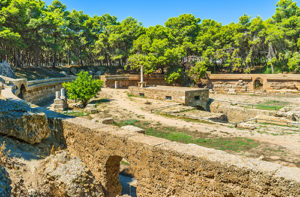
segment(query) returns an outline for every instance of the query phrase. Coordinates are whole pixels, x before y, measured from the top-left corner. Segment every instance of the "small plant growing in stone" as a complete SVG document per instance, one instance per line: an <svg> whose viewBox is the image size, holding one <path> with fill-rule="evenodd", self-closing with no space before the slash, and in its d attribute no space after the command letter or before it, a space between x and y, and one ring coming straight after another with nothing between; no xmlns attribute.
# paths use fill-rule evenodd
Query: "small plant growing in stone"
<svg viewBox="0 0 300 197"><path fill-rule="evenodd" d="M90 99L96 96L99 91L100 91L103 84L102 80L97 80L93 79L91 75L90 76L87 72L81 71L77 76L76 80L72 82L64 83L63 86L67 91L68 97L71 99L77 100L77 99L81 101L81 102L84 108L85 107Z"/></svg>

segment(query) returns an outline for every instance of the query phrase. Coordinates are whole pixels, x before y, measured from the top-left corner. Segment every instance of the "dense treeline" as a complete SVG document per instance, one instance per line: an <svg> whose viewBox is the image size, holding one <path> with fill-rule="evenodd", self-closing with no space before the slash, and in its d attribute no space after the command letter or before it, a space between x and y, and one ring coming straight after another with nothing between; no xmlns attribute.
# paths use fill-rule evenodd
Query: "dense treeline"
<svg viewBox="0 0 300 197"><path fill-rule="evenodd" d="M73 64L86 65L119 66L128 69L139 69L140 65L144 65L146 73L158 72L165 73L167 81L171 82L180 80L184 77L200 78L207 70L214 72L242 72L249 73L260 67L262 72L273 73L285 71L290 72L300 72L300 9L293 0L279 0L275 13L271 18L264 21L259 17L252 18L246 15L241 16L238 23L232 23L225 25L209 19L201 20L190 14L184 14L177 17L170 18L166 21L164 26L160 25L146 28L134 18L129 17L119 23L116 17L108 14L93 17L76 10L68 11L65 5L56 0L49 6L40 0L0 0L0 60L5 60L17 67Z"/></svg>

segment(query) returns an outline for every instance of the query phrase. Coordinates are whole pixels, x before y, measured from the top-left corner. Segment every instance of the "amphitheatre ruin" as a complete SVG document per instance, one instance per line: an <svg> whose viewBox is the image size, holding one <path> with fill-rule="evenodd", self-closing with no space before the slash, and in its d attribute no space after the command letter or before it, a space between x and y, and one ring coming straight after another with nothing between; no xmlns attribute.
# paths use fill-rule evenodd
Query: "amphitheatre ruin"
<svg viewBox="0 0 300 197"><path fill-rule="evenodd" d="M234 1L215 0L210 2L197 0L179 1L78 1L56 0L0 0L0 197L206 197L300 197L300 8L297 0L262 1L258 0ZM116 13L116 17L105 12Z"/></svg>
<svg viewBox="0 0 300 197"><path fill-rule="evenodd" d="M298 196L300 192L300 162L299 107L300 79L295 75L209 75L207 88L193 88L164 86L161 82L157 85L153 84L158 75L145 77L142 83L149 84L144 87L138 87L140 75L95 75L96 78L104 79L103 89L84 109L76 108L75 102L67 99L68 108L64 109L62 105L55 106L54 100L66 99L61 90L63 82L71 81L77 78L71 73L65 77L28 81L24 79L14 79L2 76L1 105L2 114L1 119L2 142L6 141L7 148L11 148L11 161L15 166L8 170L10 176L16 178L12 173L16 169L23 171L23 186L36 192L37 188L44 187L32 183L32 179L26 180L26 176L34 176L37 171L32 169L32 165L37 165L46 161L50 163L45 165L51 167L51 159L57 162L56 167L67 164L54 157L69 154L81 160L94 178L99 187L82 186L81 190L92 196L117 196L123 194L134 196ZM71 185L66 184L62 189L62 182L54 180L55 175L45 177L41 172L40 176L47 182L51 182L53 188L70 196L78 196L72 193ZM32 147L23 149L14 145L16 139L25 147ZM130 183L121 182L125 177L130 177ZM255 88L256 80L261 82L261 87ZM28 159L26 155L35 155L36 158ZM49 191L48 195L59 195ZM67 165L61 168L68 170ZM50 148L58 151L53 153ZM268 94L269 91L276 94Z"/></svg>

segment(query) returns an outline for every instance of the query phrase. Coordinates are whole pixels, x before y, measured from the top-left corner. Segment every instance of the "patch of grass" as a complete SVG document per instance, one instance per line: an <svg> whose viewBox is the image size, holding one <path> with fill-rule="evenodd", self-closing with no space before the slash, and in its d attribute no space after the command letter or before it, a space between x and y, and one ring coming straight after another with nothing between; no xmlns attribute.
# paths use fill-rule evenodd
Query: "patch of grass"
<svg viewBox="0 0 300 197"><path fill-rule="evenodd" d="M236 152L245 151L258 146L259 144L258 142L252 139L237 137L233 137L235 138L200 138L196 140L197 144L203 146L211 148L213 148L221 150L228 150Z"/></svg>
<svg viewBox="0 0 300 197"><path fill-rule="evenodd" d="M72 116L76 117L89 116L90 114L86 112L81 112L73 111L71 112L64 112L65 115Z"/></svg>
<svg viewBox="0 0 300 197"><path fill-rule="evenodd" d="M266 110L278 110L284 107L284 105L272 105L258 104L259 105L255 105L256 110L257 109Z"/></svg>
<svg viewBox="0 0 300 197"><path fill-rule="evenodd" d="M136 124L140 122L141 121L134 119L127 119L129 120L124 120L120 122L114 122L115 125L119 127L125 126L128 125L138 125Z"/></svg>
<svg viewBox="0 0 300 197"><path fill-rule="evenodd" d="M264 110L278 110L284 107L290 103L288 102L281 101L275 100L268 100L264 102L256 105L251 105L246 107L248 108L252 108Z"/></svg>
<svg viewBox="0 0 300 197"><path fill-rule="evenodd" d="M135 97L135 95L128 93L127 92L127 96L130 98L131 97Z"/></svg>
<svg viewBox="0 0 300 197"><path fill-rule="evenodd" d="M127 162L123 160L121 160L120 164L123 165L128 166L131 165Z"/></svg>
<svg viewBox="0 0 300 197"><path fill-rule="evenodd" d="M208 121L204 120L194 119L186 117L178 116L170 115L172 114L160 113L162 114L158 114L169 118L171 118L180 119L185 121L188 122L204 123L205 124L215 124L215 123Z"/></svg>
<svg viewBox="0 0 300 197"><path fill-rule="evenodd" d="M137 126L145 130L146 135L153 136L170 140L187 144L190 143L210 148L227 151L232 151L236 152L245 151L256 147L260 144L256 141L251 139L238 137L225 138L219 137L208 137L207 135L203 135L206 137L197 137L186 132L178 129L174 127L160 127L156 128L150 127L150 123L146 122L142 122L138 120L132 119L124 120L119 123L115 122L115 125L119 126L119 127L127 125L132 125Z"/></svg>

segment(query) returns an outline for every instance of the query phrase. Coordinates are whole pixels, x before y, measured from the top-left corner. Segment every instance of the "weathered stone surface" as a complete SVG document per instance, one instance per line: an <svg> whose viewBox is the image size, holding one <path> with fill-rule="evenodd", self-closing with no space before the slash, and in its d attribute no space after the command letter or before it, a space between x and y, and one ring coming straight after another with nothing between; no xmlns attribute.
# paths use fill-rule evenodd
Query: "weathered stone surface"
<svg viewBox="0 0 300 197"><path fill-rule="evenodd" d="M102 75L101 74L100 79L104 82L103 87L115 88L115 81L118 81L118 87L121 88L127 88L130 86L137 86L140 81L140 75L138 74L123 75L125 74L121 75ZM150 75L145 75L144 78L144 82L146 82L148 86L161 85L168 85L164 79L164 75L160 74L152 74Z"/></svg>
<svg viewBox="0 0 300 197"><path fill-rule="evenodd" d="M113 124L114 123L114 119L112 118L104 118L106 119L102 119L101 122L103 124Z"/></svg>
<svg viewBox="0 0 300 197"><path fill-rule="evenodd" d="M42 183L39 183L45 187L52 185L59 191L52 191L53 194L60 194L63 196L81 197L84 196L98 197L105 196L100 182L96 181L94 177L83 162L77 157L71 156L68 152L64 151L59 151L55 155L51 155L41 162L39 168L39 174L42 175Z"/></svg>
<svg viewBox="0 0 300 197"><path fill-rule="evenodd" d="M0 133L6 135L11 136L29 143L32 144L38 143L49 136L50 130L48 126L48 122L45 114L37 110L32 109L29 105L20 100L0 100Z"/></svg>
<svg viewBox="0 0 300 197"><path fill-rule="evenodd" d="M90 121L79 118L71 119L63 120L64 135L70 152L78 156L84 161L95 176L102 184L109 197L119 195L121 191L118 174L122 157L128 161L138 183L137 188L137 196L199 196L300 196L300 168L283 167L278 164L243 157L229 154L224 152L191 144L183 144L132 132L125 132L116 127L97 124Z"/></svg>
<svg viewBox="0 0 300 197"><path fill-rule="evenodd" d="M285 107L276 112L275 116L276 115L278 117L284 117L290 120L295 121L300 121L300 108L287 106L288 107Z"/></svg>
<svg viewBox="0 0 300 197"><path fill-rule="evenodd" d="M209 90L205 88L193 88L181 87L165 86L147 87L143 88L134 86L130 86L129 90L132 95L139 96L143 96L147 98L157 99L162 100L168 100L176 102L181 103L188 106L197 106L201 107L206 110L208 101L209 101Z"/></svg>
<svg viewBox="0 0 300 197"><path fill-rule="evenodd" d="M285 126L292 124L292 121L289 120L284 118L271 116L261 115L259 115L254 118L258 121L257 122L263 123L267 123L280 125Z"/></svg>
<svg viewBox="0 0 300 197"><path fill-rule="evenodd" d="M145 134L145 130L142 129L138 127L131 125L127 125L120 128L128 131L130 131L140 133Z"/></svg>
<svg viewBox="0 0 300 197"><path fill-rule="evenodd" d="M253 125L248 123L239 123L238 125L237 123L237 128L240 128L252 130L256 129L257 128Z"/></svg>
<svg viewBox="0 0 300 197"><path fill-rule="evenodd" d="M0 167L0 196L3 197L10 197L11 193L11 189L12 189L10 185L11 183L11 179L10 181L9 176L5 168L1 166Z"/></svg>
<svg viewBox="0 0 300 197"><path fill-rule="evenodd" d="M207 87L211 88L218 93L231 94L241 93L254 92L258 93L259 92L278 93L283 94L287 93L291 93L295 94L300 92L300 79L298 74L209 74L209 77ZM259 80L260 87L256 84Z"/></svg>
<svg viewBox="0 0 300 197"><path fill-rule="evenodd" d="M213 101L210 106L210 112L216 113L220 113L225 114L230 122L238 122L247 121L250 119L254 118L258 115L262 114L264 115L271 116L275 114L275 112L271 111L254 109L250 109L243 107L235 105L225 102Z"/></svg>
<svg viewBox="0 0 300 197"><path fill-rule="evenodd" d="M0 63L0 75L1 75L12 78L16 78L16 77L13 71L8 63L4 61L5 62Z"/></svg>

